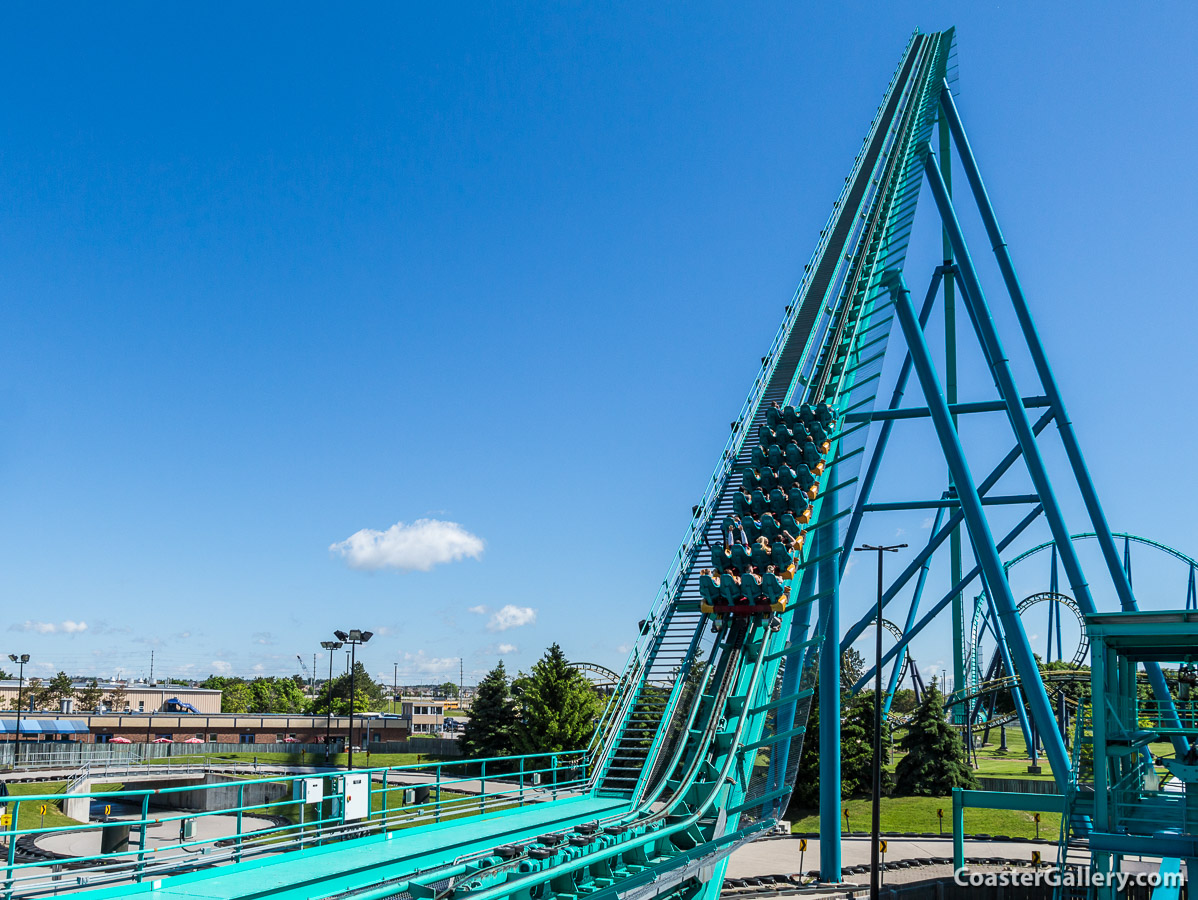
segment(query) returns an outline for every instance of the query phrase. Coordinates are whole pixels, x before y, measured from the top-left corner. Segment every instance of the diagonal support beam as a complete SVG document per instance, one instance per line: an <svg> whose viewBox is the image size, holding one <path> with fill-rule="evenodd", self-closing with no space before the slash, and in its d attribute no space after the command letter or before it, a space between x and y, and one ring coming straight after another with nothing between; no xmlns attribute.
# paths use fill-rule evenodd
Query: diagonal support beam
<svg viewBox="0 0 1198 900"><path fill-rule="evenodd" d="M945 230L952 244L963 299L980 342L986 350L994 380L1007 409L1009 419L1023 453L1024 460L1036 491L1043 505L1046 519L1059 551L1069 584L1080 607L1088 614L1097 611L1044 463L1013 375L1007 354L993 321L956 212L929 144L924 165L925 173Z"/></svg>
<svg viewBox="0 0 1198 900"><path fill-rule="evenodd" d="M950 604L954 596L964 591L982 572L980 565L976 565L968 572L914 625L904 629L903 637L882 656L881 664L884 666L908 645L946 607ZM997 548L1001 554L1042 512L1042 508L1038 507L1031 511L998 543ZM855 693L867 686L875 671L871 666L852 687L851 692ZM995 632L996 641L999 633Z"/></svg>
<svg viewBox="0 0 1198 900"><path fill-rule="evenodd" d="M1010 253L947 82L942 87L940 102L963 167L1040 381L1055 413L1060 437L1123 610L1134 611L1138 609L1130 581L1122 568L1113 536L1055 378L1033 319ZM1145 668L1156 699L1164 705L1163 711L1170 727L1181 727L1159 664L1147 663ZM1188 750L1189 742L1183 735L1175 735L1172 742L1179 757Z"/></svg>
<svg viewBox="0 0 1198 900"><path fill-rule="evenodd" d="M893 420L885 420L882 425L872 454L861 482L855 507L847 527L843 546L851 547L855 544L865 505L869 500L893 426ZM925 328L944 274L944 267L937 267L929 284L919 316L920 327ZM911 355L908 351L901 365L889 406L890 411L896 410L901 402L911 370ZM841 560L840 576L844 575L851 554L844 554Z"/></svg>
<svg viewBox="0 0 1198 900"><path fill-rule="evenodd" d="M921 327L900 273L890 272L889 283L902 329L913 359L913 364L924 394L932 411L932 418L955 486L962 502L962 510L988 593L993 601L1004 629L1014 665L1022 680L1030 713L1045 741L1045 750L1059 785L1069 784L1071 762L1063 740L1054 726L1054 713L1039 674L1038 666L1025 632L972 474L946 402Z"/></svg>
<svg viewBox="0 0 1198 900"><path fill-rule="evenodd" d="M913 595L904 626L903 633L907 632L913 627L926 583L930 568L930 559L921 566ZM898 686L898 679L901 673L906 656L906 648L898 652L896 660L891 670L887 690L883 697L883 719L889 715L892 701ZM933 535L939 530L944 514L944 509L938 508L931 531Z"/></svg>
<svg viewBox="0 0 1198 900"><path fill-rule="evenodd" d="M882 596L882 610L916 573L924 563L941 545L964 519L964 513L957 509L949 518L945 525L931 537L925 547L908 565ZM992 488L1019 458L1021 453L1020 446L1015 446L999 463L987 478L977 487L982 495ZM842 652L855 641L874 618L876 611L872 606L869 612L849 629L841 643ZM1053 418L1053 411L1048 409L1032 427L1033 433L1039 434Z"/></svg>

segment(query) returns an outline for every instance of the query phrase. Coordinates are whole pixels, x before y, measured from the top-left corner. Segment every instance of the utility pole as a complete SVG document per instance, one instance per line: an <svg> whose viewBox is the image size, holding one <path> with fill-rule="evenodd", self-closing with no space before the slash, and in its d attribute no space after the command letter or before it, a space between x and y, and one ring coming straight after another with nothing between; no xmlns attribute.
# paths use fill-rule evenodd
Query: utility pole
<svg viewBox="0 0 1198 900"><path fill-rule="evenodd" d="M154 650L151 650L151 658L150 665L149 682L152 686L154 682Z"/></svg>
<svg viewBox="0 0 1198 900"><path fill-rule="evenodd" d="M338 641L323 641L320 646L328 652L329 658L329 675L326 687L328 695L325 751L325 760L326 766L330 764L331 734L331 719L333 699L332 691L333 687L332 677L334 652L343 645Z"/></svg>
<svg viewBox="0 0 1198 900"><path fill-rule="evenodd" d="M870 900L880 900L880 870L879 861L881 780L882 762L881 710L882 688L881 676L882 664L882 599L884 591L883 570L884 552L896 552L908 544L884 546L862 545L854 550L877 552L877 585L875 681L873 751L872 819L871 828L871 869Z"/></svg>
<svg viewBox="0 0 1198 900"><path fill-rule="evenodd" d="M398 663L393 663L393 688L391 710L393 717L395 713L395 706L397 690L397 673Z"/></svg>
<svg viewBox="0 0 1198 900"><path fill-rule="evenodd" d="M462 696L464 692L464 660L461 656L459 659L460 670L459 677L459 690L458 705L460 709L462 701Z"/></svg>

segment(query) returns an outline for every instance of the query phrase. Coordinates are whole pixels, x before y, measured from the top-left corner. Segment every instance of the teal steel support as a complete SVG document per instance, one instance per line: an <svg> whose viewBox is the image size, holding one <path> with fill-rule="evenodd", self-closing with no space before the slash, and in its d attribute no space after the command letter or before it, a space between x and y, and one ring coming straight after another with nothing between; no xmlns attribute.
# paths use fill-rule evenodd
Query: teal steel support
<svg viewBox="0 0 1198 900"><path fill-rule="evenodd" d="M801 579L798 601L799 606L793 614L788 645L805 642L809 633L812 611L815 605L812 599L815 589L816 579L813 573ZM785 784L786 774L789 763L790 741L783 741L770 755L769 774L766 791L767 795L781 791ZM781 697L790 697L796 694L806 662L806 653L796 653L786 658L780 693ZM775 734L789 732L793 726L797 708L797 701L791 700L778 707L775 724ZM771 815L780 819L785 813L785 803L791 791L787 790L784 795L780 793L773 802Z"/></svg>
<svg viewBox="0 0 1198 900"><path fill-rule="evenodd" d="M961 788L952 788L953 867L955 871L964 867L964 815L963 792Z"/></svg>
<svg viewBox="0 0 1198 900"><path fill-rule="evenodd" d="M7 852L7 858L5 882L5 900L11 900L13 885L13 868L15 864L15 857L17 837L16 833L19 828L19 820L20 800L16 800L11 803L13 808L10 829L10 833L6 836Z"/></svg>
<svg viewBox="0 0 1198 900"><path fill-rule="evenodd" d="M824 632L819 664L820 758L820 881L839 884L842 875L840 800L841 796L840 718L839 583L838 537L836 524L827 524L819 529L816 555L825 557L819 565L820 594L820 619ZM826 499L821 514L835 522L835 494Z"/></svg>
<svg viewBox="0 0 1198 900"><path fill-rule="evenodd" d="M1047 523L1057 545L1069 584L1080 607L1087 613L1097 611L1049 478L1011 369L1007 355L988 308L982 287L965 242L964 234L936 163L936 159L929 146L924 168L940 217L952 240L962 291L962 298L989 363L999 394L1007 405L1008 417L1021 449L1030 477L1043 506Z"/></svg>
<svg viewBox="0 0 1198 900"><path fill-rule="evenodd" d="M953 594L963 591L976 578L983 573L980 565L975 565L956 585L921 618L915 626L905 631L903 637L889 650L882 656L882 665L887 664L921 632L951 601ZM1042 509L1038 506L1031 511L998 543L997 548L1000 553L1008 547L1039 515ZM854 693L863 688L873 676L874 668L870 666L850 691Z"/></svg>
<svg viewBox="0 0 1198 900"><path fill-rule="evenodd" d="M945 365L945 398L950 410L954 427L958 427L958 417L952 406L958 402L955 286L953 269L953 246L946 228L942 228L943 267L946 271L944 287ZM965 685L964 664L964 633L963 594L959 591L952 600L952 615L954 690L959 690ZM941 114L938 121L941 175L951 197L951 142L950 131L945 116ZM956 584L962 577L962 554L961 529L959 525L950 534L950 584ZM960 725L965 719L965 708L963 704L957 704L951 710L954 722Z"/></svg>
<svg viewBox="0 0 1198 900"><path fill-rule="evenodd" d="M964 513L958 509L952 513L945 525L929 539L928 543L914 558L883 594L882 603L883 609L941 545L949 537L951 530L964 520ZM979 493L984 494L995 485L1021 455L1021 449L1017 444L999 463L978 487ZM870 610L847 631L841 643L842 651L848 648L874 619ZM1034 434L1039 434L1054 417L1050 409L1040 417L1032 428Z"/></svg>
<svg viewBox="0 0 1198 900"><path fill-rule="evenodd" d="M930 559L921 567L903 630L904 635L913 627L922 597L930 567ZM887 690L883 699L882 719L888 718L894 694L898 688L898 680L901 673L906 655L906 646L897 654L890 675ZM938 509L931 530L933 534L939 530L944 513L944 509Z"/></svg>
<svg viewBox="0 0 1198 900"><path fill-rule="evenodd" d="M892 272L889 281L896 310L924 394L933 413L932 418L962 504L962 509L988 592L994 601L1005 631L1017 672L1021 676L1033 719L1044 736L1045 745L1058 785L1067 785L1071 770L1069 757L1059 733L1053 726L1054 715L1004 573L1002 563L958 435L953 425L926 342L901 274ZM933 158L931 170L936 176Z"/></svg>
<svg viewBox="0 0 1198 900"><path fill-rule="evenodd" d="M866 505L869 501L893 426L893 419L887 418L882 423L874 449L861 482L855 507L847 527L844 545L851 547L855 542ZM911 355L907 353L900 368L888 409L892 411L897 410L902 400L911 369ZM938 268L934 274L927 291L919 316L921 328L926 327L944 272ZM843 576L850 554L843 554L839 570Z"/></svg>
<svg viewBox="0 0 1198 900"><path fill-rule="evenodd" d="M986 598L990 608L990 623L996 639L996 645L999 651L1002 663L1008 673L1016 672L1003 631L1000 619L992 599L987 591ZM1037 754L1035 737L1019 690L1011 690L1011 696L1024 738L1034 765Z"/></svg>
<svg viewBox="0 0 1198 900"><path fill-rule="evenodd" d="M1061 440L1123 609L1130 612L1138 609L1130 583L1122 568L1113 536L1055 378L1033 320L1009 251L949 88L945 83L941 93L941 109L949 124L957 151L992 246L1008 293L1044 391L1052 404ZM1158 663L1148 663L1145 667L1155 697L1165 708L1166 721L1171 725L1180 726L1163 673ZM1189 741L1178 733L1171 738L1178 756L1188 752ZM1092 608L1082 605L1083 612L1095 612ZM1080 605L1084 598L1076 597Z"/></svg>

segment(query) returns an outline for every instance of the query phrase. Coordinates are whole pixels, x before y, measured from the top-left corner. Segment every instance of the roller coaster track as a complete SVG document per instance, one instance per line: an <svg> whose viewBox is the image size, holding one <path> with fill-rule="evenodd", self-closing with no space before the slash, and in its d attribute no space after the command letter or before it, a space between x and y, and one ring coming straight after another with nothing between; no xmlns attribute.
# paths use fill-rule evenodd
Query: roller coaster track
<svg viewBox="0 0 1198 900"><path fill-rule="evenodd" d="M589 896L625 900L716 895L726 859L736 847L771 830L794 785L811 697L823 624L812 613L823 592L815 584L820 563L839 553L843 513L850 505L869 425L845 427L834 435L813 509L810 540L797 561L789 602L778 616L733 617L716 632L699 607L698 573L732 503L733 485L771 402L799 404L827 399L838 412L869 410L874 401L894 311L882 274L902 265L922 178L922 150L930 136L954 36L950 32L913 34L793 300L740 414L614 688L588 750L590 779L574 796L493 816L388 834L168 880L157 886L157 897L190 897L199 880L225 897L486 900Z"/></svg>

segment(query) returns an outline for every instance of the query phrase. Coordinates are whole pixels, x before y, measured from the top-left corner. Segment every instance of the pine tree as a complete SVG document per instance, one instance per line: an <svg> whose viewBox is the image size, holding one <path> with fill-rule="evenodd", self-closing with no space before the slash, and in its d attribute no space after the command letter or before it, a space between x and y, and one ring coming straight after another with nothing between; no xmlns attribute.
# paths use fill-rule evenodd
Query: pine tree
<svg viewBox="0 0 1198 900"><path fill-rule="evenodd" d="M908 753L896 766L896 793L900 795L945 796L955 787L976 788L977 782L967 762L963 744L959 735L947 722L942 695L933 680L909 725L907 734L902 741L902 747Z"/></svg>
<svg viewBox="0 0 1198 900"><path fill-rule="evenodd" d="M511 755L513 746L513 732L515 720L515 707L510 694L509 683L504 665L501 660L480 682L460 742L462 753L469 758L485 758Z"/></svg>
<svg viewBox="0 0 1198 900"><path fill-rule="evenodd" d="M515 729L515 748L521 753L571 752L584 749L592 735L601 709L599 698L583 674L569 664L559 645L554 643L534 666L530 675L519 680L519 721Z"/></svg>
<svg viewBox="0 0 1198 900"><path fill-rule="evenodd" d="M74 697L74 689L72 680L65 672L60 671L50 680L46 687L45 698L47 708L57 708L61 701Z"/></svg>

